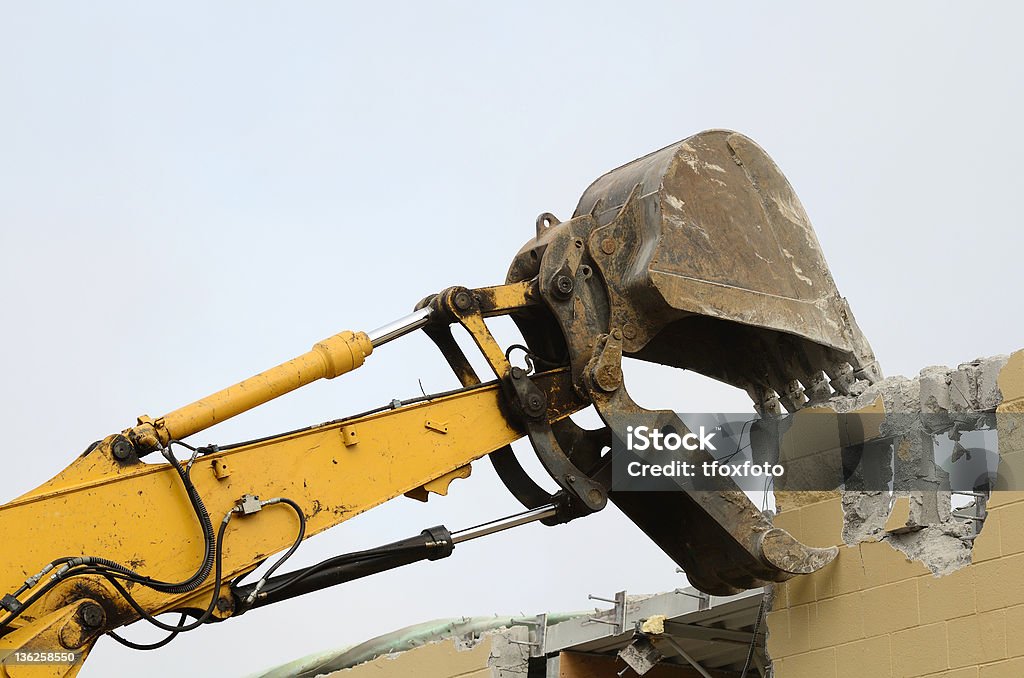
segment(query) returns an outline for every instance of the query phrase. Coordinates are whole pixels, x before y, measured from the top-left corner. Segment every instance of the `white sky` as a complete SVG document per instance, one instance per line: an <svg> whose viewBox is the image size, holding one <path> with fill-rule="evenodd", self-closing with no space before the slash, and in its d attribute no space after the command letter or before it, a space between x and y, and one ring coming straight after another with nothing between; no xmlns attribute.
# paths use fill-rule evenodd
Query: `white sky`
<svg viewBox="0 0 1024 678"><path fill-rule="evenodd" d="M804 201L835 277L888 375L1010 351L1024 344L1021 289L1022 75L1018 11L987 3L803 3L508 3L498 10L488 3L1 3L0 8L0 278L4 497L10 499L58 472L91 441L128 426L140 412L157 415L294 355L341 329L370 329L407 313L421 297L453 284L497 283L543 210L566 218L589 182L611 168L706 128L729 127L752 136L776 159ZM461 547L452 558L364 580L185 635L158 653L137 653L102 640L82 675L239 675L436 617L582 608L588 593L655 592L683 583L673 564L613 509L555 530L537 526ZM455 386L426 338L414 337L382 349L355 375L313 386L198 438L225 443L342 416L400 397ZM484 462L446 498L424 505L401 499L307 543L292 565L406 536L440 522L454 529L517 510ZM627 384L640 401L685 411L747 409L745 397L664 371L636 370ZM136 624L129 637L155 637Z"/></svg>

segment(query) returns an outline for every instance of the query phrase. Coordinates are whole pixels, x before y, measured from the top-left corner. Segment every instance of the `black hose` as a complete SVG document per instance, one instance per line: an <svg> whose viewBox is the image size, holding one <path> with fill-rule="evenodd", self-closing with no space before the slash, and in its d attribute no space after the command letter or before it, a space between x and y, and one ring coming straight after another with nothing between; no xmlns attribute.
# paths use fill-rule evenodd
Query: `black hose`
<svg viewBox="0 0 1024 678"><path fill-rule="evenodd" d="M89 571L88 574L98 574L104 576L140 617L156 627L169 632L178 633L192 630L207 622L214 610L219 599L219 591L222 579L222 552L224 533L232 514L229 512L219 527L215 543L215 573L213 594L210 603L205 611L193 622L186 624L170 625L160 621L141 606L119 581L116 575L107 571Z"/></svg>
<svg viewBox="0 0 1024 678"><path fill-rule="evenodd" d="M147 579L147 586L156 590L167 593L187 593L195 590L207 579L214 565L214 533L209 514L201 497L192 483L188 474L178 461L169 451L168 447L164 456L174 468L180 477L190 501L200 521L204 538L204 559L196 573L181 583L170 583Z"/></svg>
<svg viewBox="0 0 1024 678"><path fill-rule="evenodd" d="M746 676L752 661L757 641L757 636L765 611L765 599L762 598L757 617L754 627L751 641L743 668L739 678L746 678Z"/></svg>
<svg viewBox="0 0 1024 678"><path fill-rule="evenodd" d="M171 632L165 637L159 641L147 644L141 643L136 643L125 638L112 631L107 631L107 635L119 643L131 649L140 650L153 650L158 649L168 644L178 636L180 632L176 631ZM182 612L178 624L183 624L188 615Z"/></svg>
<svg viewBox="0 0 1024 678"><path fill-rule="evenodd" d="M295 511L300 523L298 532L296 538L291 546L266 572L261 578L256 585L256 589L257 593L277 569L278 569L290 558L300 545L305 536L306 522L305 514L296 502L286 498L279 498L280 502L289 506Z"/></svg>

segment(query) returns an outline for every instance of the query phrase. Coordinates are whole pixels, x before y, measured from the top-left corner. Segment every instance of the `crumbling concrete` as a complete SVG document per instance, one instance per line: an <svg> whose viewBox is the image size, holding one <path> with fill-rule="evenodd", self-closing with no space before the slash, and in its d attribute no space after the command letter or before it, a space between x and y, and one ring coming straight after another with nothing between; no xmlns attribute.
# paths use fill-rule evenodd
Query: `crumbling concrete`
<svg viewBox="0 0 1024 678"><path fill-rule="evenodd" d="M883 435L897 436L891 470L895 487L933 487L910 492L848 489L842 493L844 542L852 546L864 542L885 541L912 560L920 560L936 575L944 575L970 564L974 529L952 513L947 473L935 464L931 436L913 427L919 421L915 416L888 418L881 431ZM958 439L958 417L994 409L1002 400L996 378L1008 359L1005 355L961 364L955 369L937 366L926 367L917 378L892 377L864 388L856 395L831 399L829 406L839 412L847 413L862 409L881 399L887 413L926 414L936 419L949 418L951 440ZM910 511L904 526L887 526L897 498L907 496Z"/></svg>

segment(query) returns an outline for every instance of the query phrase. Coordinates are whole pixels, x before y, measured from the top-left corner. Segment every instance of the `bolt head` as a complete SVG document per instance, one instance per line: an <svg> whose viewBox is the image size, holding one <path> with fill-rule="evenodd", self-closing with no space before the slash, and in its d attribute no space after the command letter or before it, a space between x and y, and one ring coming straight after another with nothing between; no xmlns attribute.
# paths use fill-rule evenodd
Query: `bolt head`
<svg viewBox="0 0 1024 678"><path fill-rule="evenodd" d="M558 293L567 296L572 293L574 286L574 282L572 278L566 275L559 275L556 279L555 286Z"/></svg>
<svg viewBox="0 0 1024 678"><path fill-rule="evenodd" d="M127 461L132 455L134 449L130 441L122 436L118 436L112 443L111 447L111 451L114 457L120 461Z"/></svg>
<svg viewBox="0 0 1024 678"><path fill-rule="evenodd" d="M614 253L616 249L617 245L614 239L610 238L604 238L601 243L601 249L604 253L609 255Z"/></svg>
<svg viewBox="0 0 1024 678"><path fill-rule="evenodd" d="M620 367L613 365L602 365L596 369L593 375L594 383L602 390L609 393L614 391L620 386L622 379L622 373Z"/></svg>
<svg viewBox="0 0 1024 678"><path fill-rule="evenodd" d="M472 305L472 299L469 293L465 291L459 291L454 296L453 302L456 308L462 311L466 311L470 309Z"/></svg>
<svg viewBox="0 0 1024 678"><path fill-rule="evenodd" d="M98 603L85 603L79 610L79 617L81 622L85 627L92 628L98 627L103 623L105 616L103 608Z"/></svg>

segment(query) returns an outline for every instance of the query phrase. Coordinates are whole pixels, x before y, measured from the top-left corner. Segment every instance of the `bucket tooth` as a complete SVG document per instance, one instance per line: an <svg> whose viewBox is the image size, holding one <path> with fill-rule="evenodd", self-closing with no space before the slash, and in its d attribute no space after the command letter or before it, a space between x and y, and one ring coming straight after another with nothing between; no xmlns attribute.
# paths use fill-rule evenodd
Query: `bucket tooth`
<svg viewBox="0 0 1024 678"><path fill-rule="evenodd" d="M774 528L763 535L761 543L761 557L770 566L790 575L810 574L824 567L837 557L839 551L837 547L818 548L809 547L799 542L782 528Z"/></svg>

